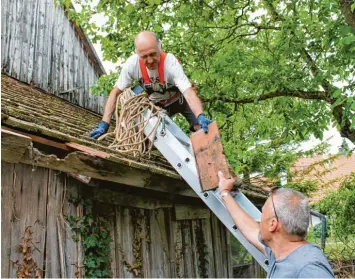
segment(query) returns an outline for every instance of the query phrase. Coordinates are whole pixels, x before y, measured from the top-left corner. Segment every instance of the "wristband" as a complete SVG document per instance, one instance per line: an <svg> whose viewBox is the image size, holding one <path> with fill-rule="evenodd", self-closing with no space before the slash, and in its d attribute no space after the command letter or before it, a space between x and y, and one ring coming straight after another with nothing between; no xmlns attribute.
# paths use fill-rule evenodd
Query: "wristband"
<svg viewBox="0 0 355 279"><path fill-rule="evenodd" d="M221 194L221 196L222 198L226 196L231 196L231 193L228 191L224 192Z"/></svg>

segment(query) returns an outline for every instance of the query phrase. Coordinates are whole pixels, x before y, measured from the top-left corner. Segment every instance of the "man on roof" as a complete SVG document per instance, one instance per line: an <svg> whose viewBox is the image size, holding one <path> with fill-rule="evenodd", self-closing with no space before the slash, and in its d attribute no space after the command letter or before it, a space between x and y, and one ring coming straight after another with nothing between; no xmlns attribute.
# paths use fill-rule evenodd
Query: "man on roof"
<svg viewBox="0 0 355 279"><path fill-rule="evenodd" d="M208 126L211 122L203 112L203 108L202 103L191 83L185 74L181 65L178 60L173 54L163 52L161 48L161 43L155 33L148 31L143 31L136 36L135 41L135 49L136 53L129 58L124 65L115 86L110 93L105 108L102 120L93 130L89 132L89 136L96 139L107 132L112 115L116 108L117 97L127 88L131 86L134 81L138 81L141 86L133 88L134 92L139 93L144 89L148 94L150 101L166 110L170 117L177 113L181 113L189 122L191 131L196 131L201 128L207 133L208 131Z"/></svg>

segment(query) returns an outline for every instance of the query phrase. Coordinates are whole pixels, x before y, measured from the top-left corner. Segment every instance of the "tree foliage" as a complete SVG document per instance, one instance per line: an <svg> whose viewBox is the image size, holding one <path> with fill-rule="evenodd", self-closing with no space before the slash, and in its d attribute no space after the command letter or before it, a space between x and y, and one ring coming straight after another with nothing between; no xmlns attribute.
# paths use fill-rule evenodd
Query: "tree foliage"
<svg viewBox="0 0 355 279"><path fill-rule="evenodd" d="M344 237L344 243L347 238L355 236L355 224L354 220L355 212L355 174L354 174L348 178L337 191L332 193L328 195L326 199L322 200L317 206L320 211L325 214L332 218L332 224L339 237Z"/></svg>
<svg viewBox="0 0 355 279"><path fill-rule="evenodd" d="M112 0L88 1L76 0L81 10L77 13L71 13L72 18L78 22L95 42L100 42L103 50L104 59L115 62L128 57L133 53L134 47L133 43L135 35L142 30L153 30L162 41L164 50L173 53L180 58L185 71L192 80L196 81L207 114L217 121L222 130L226 152L236 170L247 174L253 171L265 171L271 176L286 168L291 161L290 146L313 135L321 139L330 122L338 127L343 136L355 143L355 106L354 91L355 31L340 8L341 1L329 0L274 1L268 0L253 1L247 0L238 1L228 0L174 0L120 1ZM94 21L98 14L104 16L106 22L101 25Z"/></svg>

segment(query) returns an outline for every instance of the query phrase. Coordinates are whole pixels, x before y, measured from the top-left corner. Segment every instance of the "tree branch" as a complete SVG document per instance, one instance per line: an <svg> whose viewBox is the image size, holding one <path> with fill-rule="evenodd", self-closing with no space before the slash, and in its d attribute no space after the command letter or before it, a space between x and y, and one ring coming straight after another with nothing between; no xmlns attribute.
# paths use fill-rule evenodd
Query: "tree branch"
<svg viewBox="0 0 355 279"><path fill-rule="evenodd" d="M202 102L211 102L220 101L238 104L242 104L253 103L257 101L265 100L278 97L295 97L303 99L314 100L321 100L330 103L333 101L327 95L325 91L313 91L293 90L286 90L282 91L269 92L258 97L242 98L239 99L226 97L222 96L218 96L210 98L201 98Z"/></svg>

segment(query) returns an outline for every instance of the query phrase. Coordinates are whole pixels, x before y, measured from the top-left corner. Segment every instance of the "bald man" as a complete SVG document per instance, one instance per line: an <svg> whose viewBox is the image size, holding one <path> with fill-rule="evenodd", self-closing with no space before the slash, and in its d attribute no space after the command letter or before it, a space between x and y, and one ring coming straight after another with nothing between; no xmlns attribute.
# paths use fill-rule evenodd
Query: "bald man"
<svg viewBox="0 0 355 279"><path fill-rule="evenodd" d="M141 85L133 88L133 92L140 93L146 91L151 102L165 109L170 117L177 113L181 113L189 122L191 131L195 131L202 128L206 134L208 131L208 126L211 122L203 112L203 106L195 90L185 74L181 65L178 60L173 54L161 52L161 44L155 33L148 31L143 31L136 36L135 43L135 54L128 58L123 67L115 86L110 93L106 104L104 114L102 120L89 134L92 138L96 139L107 132L112 115L116 108L116 101L119 94L132 85L135 80Z"/></svg>

